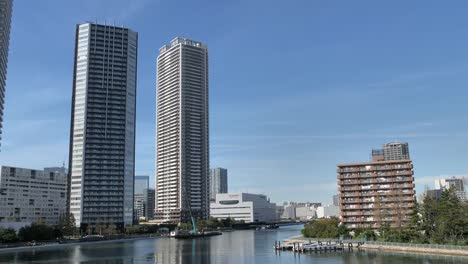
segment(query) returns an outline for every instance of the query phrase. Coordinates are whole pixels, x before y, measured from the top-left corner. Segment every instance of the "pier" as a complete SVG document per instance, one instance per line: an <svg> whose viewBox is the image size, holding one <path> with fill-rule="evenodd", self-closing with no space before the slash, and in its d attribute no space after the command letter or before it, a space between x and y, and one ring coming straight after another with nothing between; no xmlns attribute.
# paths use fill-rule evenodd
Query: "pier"
<svg viewBox="0 0 468 264"><path fill-rule="evenodd" d="M346 250L344 249L352 250L355 248L359 249L365 242L353 242L337 240L335 241L330 240L324 241L319 240L315 241L310 240L308 241L292 239L282 241L275 241L274 249L277 251L291 251L300 253L313 252L341 251Z"/></svg>

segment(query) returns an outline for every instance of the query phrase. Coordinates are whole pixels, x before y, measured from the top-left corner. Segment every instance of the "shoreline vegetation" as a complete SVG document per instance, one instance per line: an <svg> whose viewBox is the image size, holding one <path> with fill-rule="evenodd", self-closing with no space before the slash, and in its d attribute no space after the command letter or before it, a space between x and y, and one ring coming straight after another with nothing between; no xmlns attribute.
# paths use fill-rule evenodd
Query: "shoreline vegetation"
<svg viewBox="0 0 468 264"><path fill-rule="evenodd" d="M292 239L305 240L313 239L332 240L365 241L361 248L404 251L426 253L468 255L468 201L460 201L455 192L451 189L443 192L440 199L436 200L429 196L425 197L422 204L415 203L415 209L409 222L404 226L401 221L396 221L400 224L390 226L389 223L382 224L378 229L367 227L353 228L348 229L342 224L338 218L320 219L313 220L306 224L301 232L303 236L290 238Z"/></svg>
<svg viewBox="0 0 468 264"><path fill-rule="evenodd" d="M13 229L9 228L0 228L0 252L17 249L30 249L32 250L51 246L80 244L87 243L149 238L160 237L165 237L177 227L181 230L192 230L191 223L169 224L152 224L143 222L138 225L129 226L120 231L115 225L98 225L93 228L80 229L75 226L75 218L71 215L62 217L57 225L51 226L41 222L32 223L31 225L23 227L17 232ZM260 226L270 224L265 222L247 223L229 218L220 220L213 218L203 221L197 221L197 229L203 231L224 231L254 229Z"/></svg>

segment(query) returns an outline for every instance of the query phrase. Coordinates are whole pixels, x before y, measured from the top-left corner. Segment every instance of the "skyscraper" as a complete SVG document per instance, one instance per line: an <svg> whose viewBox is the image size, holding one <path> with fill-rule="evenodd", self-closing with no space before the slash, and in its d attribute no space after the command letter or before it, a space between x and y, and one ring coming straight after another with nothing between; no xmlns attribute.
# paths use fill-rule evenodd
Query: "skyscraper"
<svg viewBox="0 0 468 264"><path fill-rule="evenodd" d="M149 176L135 176L135 181L134 194L143 194L144 190L149 188Z"/></svg>
<svg viewBox="0 0 468 264"><path fill-rule="evenodd" d="M6 80L7 68L8 57L9 45L10 34L11 20L13 1L11 0L0 0L0 143L1 145L2 132L3 114L5 95Z"/></svg>
<svg viewBox="0 0 468 264"><path fill-rule="evenodd" d="M228 169L220 168L212 168L214 169L210 169L210 200L213 200L212 201L216 199L216 194L221 193L227 193L228 191L227 170Z"/></svg>
<svg viewBox="0 0 468 264"><path fill-rule="evenodd" d="M393 160L408 160L410 159L408 143L396 142L391 142L393 143L388 143L383 145L384 156L384 160L388 161Z"/></svg>
<svg viewBox="0 0 468 264"><path fill-rule="evenodd" d="M132 225L133 215L133 201L135 145L135 116L138 36L136 32L126 28L90 23L77 25L76 32L76 41L70 142L69 205L69 211L74 214L77 225L83 228L92 227L98 224L112 224L120 228L126 225Z"/></svg>
<svg viewBox="0 0 468 264"><path fill-rule="evenodd" d="M208 48L200 42L178 37L171 41L170 45L163 46L157 59L157 153L156 216L157 220L174 222L189 221L191 215L198 219L206 219L209 215L209 146L208 123Z"/></svg>

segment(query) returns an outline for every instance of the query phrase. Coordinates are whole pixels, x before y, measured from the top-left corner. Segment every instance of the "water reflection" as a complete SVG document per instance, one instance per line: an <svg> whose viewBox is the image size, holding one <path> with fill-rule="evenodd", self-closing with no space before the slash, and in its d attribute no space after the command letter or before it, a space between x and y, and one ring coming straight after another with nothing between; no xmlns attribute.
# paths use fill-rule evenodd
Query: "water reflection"
<svg viewBox="0 0 468 264"><path fill-rule="evenodd" d="M211 245L212 241L210 239L212 238L203 238L201 239L187 240L165 239L164 241L160 240L155 245L154 251L153 255L156 263L180 264L195 263L210 263Z"/></svg>
<svg viewBox="0 0 468 264"><path fill-rule="evenodd" d="M437 256L421 254L413 254L379 251L355 251L297 254L290 252L274 252L273 247L275 240L281 240L299 234L301 226L295 227L281 228L277 230L255 231L250 230L225 233L221 236L190 240L180 240L165 238L99 243L93 243L78 245L67 245L53 248L30 250L20 252L0 253L0 263L45 263L49 264L62 263L81 263L92 264L96 263L123 264L153 263L174 264L190 264L207 263L211 264L266 263L343 263L347 264L370 263L383 264L406 263L410 264L417 263L425 264L440 263L468 263L468 258L451 256Z"/></svg>

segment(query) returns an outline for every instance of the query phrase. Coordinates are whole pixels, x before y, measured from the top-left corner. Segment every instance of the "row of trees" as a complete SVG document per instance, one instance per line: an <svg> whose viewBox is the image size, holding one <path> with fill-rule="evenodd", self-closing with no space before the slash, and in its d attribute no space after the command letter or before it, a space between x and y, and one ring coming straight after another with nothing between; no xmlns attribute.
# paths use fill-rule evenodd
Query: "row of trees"
<svg viewBox="0 0 468 264"><path fill-rule="evenodd" d="M33 224L21 228L17 234L14 229L10 228L6 229L0 227L0 242L5 243L24 242L36 240L41 241L55 240L55 239L63 237L63 234L57 226L50 226L43 223L33 223Z"/></svg>
<svg viewBox="0 0 468 264"><path fill-rule="evenodd" d="M43 222L32 223L31 225L23 227L17 232L13 229L9 228L0 228L0 243L28 242L31 241L47 241L89 234L98 234L108 236L124 233L128 235L139 234L148 234L159 233L161 228L166 228L166 230L173 230L176 226L171 224L161 225L140 225L127 227L125 230L119 230L115 225L109 224L99 224L93 227L89 226L80 231L80 229L76 227L73 214L67 215L60 218L58 224L54 226L47 225Z"/></svg>
<svg viewBox="0 0 468 264"><path fill-rule="evenodd" d="M344 225L340 225L338 218L312 220L306 225L302 232L305 237L326 238L334 238L352 235L357 238L364 238L370 240L376 240L390 242L421 243L451 244L468 245L468 202L460 201L454 190L445 190L442 194L440 199L437 200L430 196L426 196L422 204L416 204L409 224L396 227L391 227L387 224L382 225L379 230L356 228L352 230L347 230Z"/></svg>
<svg viewBox="0 0 468 264"><path fill-rule="evenodd" d="M33 223L30 225L20 228L18 232L11 228L0 228L0 242L3 243L26 242L35 240L36 241L45 241L54 240L68 236L73 236L79 233L77 228L75 226L75 219L73 214L61 216L58 224L53 226L48 225L41 221Z"/></svg>

